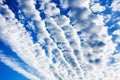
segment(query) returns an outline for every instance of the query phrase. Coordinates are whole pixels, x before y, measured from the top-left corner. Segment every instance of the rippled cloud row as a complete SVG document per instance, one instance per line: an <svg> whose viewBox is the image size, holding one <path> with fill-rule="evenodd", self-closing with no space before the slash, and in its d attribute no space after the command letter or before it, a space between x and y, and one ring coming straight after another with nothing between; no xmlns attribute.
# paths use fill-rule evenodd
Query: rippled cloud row
<svg viewBox="0 0 120 80"><path fill-rule="evenodd" d="M119 14L120 14L119 10L120 0L114 0L112 1L108 0L104 1L94 0L40 0L1 0L0 3L0 61L11 68L27 78L31 80L119 80L120 76L118 75L120 72L120 33L120 19Z"/></svg>

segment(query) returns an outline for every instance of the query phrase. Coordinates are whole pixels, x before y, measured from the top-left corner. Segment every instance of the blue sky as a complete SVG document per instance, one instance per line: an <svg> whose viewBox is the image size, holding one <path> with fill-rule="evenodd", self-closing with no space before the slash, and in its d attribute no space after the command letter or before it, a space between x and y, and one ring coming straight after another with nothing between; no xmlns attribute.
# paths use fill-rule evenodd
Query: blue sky
<svg viewBox="0 0 120 80"><path fill-rule="evenodd" d="M115 80L120 77L115 75L119 73L120 61L119 63L120 53L120 17L119 0L79 0L30 0L26 1L22 0L0 0L0 16L1 20L0 29L0 80L58 80L92 80L93 78L96 80L105 80L103 79L110 80ZM119 69L115 73L114 69ZM109 76L104 77L105 73ZM91 78L90 75L94 75ZM97 69L99 66L100 70ZM110 76L112 73L113 77ZM92 73L91 71L92 68Z"/></svg>

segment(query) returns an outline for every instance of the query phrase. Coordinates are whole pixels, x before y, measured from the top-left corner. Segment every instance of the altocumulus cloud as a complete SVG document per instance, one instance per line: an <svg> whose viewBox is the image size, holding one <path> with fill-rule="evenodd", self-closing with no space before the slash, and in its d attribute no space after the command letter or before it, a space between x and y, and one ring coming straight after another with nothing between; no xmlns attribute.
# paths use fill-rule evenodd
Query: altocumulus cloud
<svg viewBox="0 0 120 80"><path fill-rule="evenodd" d="M120 14L119 10L120 10L119 6L120 1L118 0L108 1L110 0L103 1L95 0L37 0L0 0L0 57L0 61L15 71L26 77L26 79L35 80L116 80L120 79L119 73L120 73L120 34L120 19L119 14ZM7 72L6 75L10 75Z"/></svg>

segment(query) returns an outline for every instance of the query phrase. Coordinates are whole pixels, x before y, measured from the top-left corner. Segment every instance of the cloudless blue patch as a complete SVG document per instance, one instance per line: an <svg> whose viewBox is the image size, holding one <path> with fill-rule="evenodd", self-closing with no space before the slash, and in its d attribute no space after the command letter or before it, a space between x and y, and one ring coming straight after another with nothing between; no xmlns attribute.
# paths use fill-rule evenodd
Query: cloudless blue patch
<svg viewBox="0 0 120 80"><path fill-rule="evenodd" d="M60 9L60 14L62 15L69 16L67 15L70 10L70 8L65 9L61 8Z"/></svg>
<svg viewBox="0 0 120 80"><path fill-rule="evenodd" d="M63 55L66 61L74 67L76 67L76 64L74 60L70 55L71 54L64 53Z"/></svg>
<svg viewBox="0 0 120 80"><path fill-rule="evenodd" d="M44 45L42 47L43 50L44 48L46 56L49 56L48 48Z"/></svg>
<svg viewBox="0 0 120 80"><path fill-rule="evenodd" d="M105 43L101 41L90 41L88 42L91 47L101 47L105 45Z"/></svg>
<svg viewBox="0 0 120 80"><path fill-rule="evenodd" d="M116 25L117 26L116 22L120 21L116 19L119 17L120 13L120 12L116 12L112 15L110 16L112 16L110 20L104 25L107 25L109 27L112 25Z"/></svg>
<svg viewBox="0 0 120 80"><path fill-rule="evenodd" d="M80 34L83 32L79 31L77 33L78 35L82 35Z"/></svg>
<svg viewBox="0 0 120 80"><path fill-rule="evenodd" d="M100 2L100 5L105 6L106 5L106 1L108 0L100 0L99 4Z"/></svg>
<svg viewBox="0 0 120 80"><path fill-rule="evenodd" d="M76 43L74 41L70 41L69 44L72 45Z"/></svg>
<svg viewBox="0 0 120 80"><path fill-rule="evenodd" d="M119 18L120 12L116 12L112 15L110 16L112 16L110 20L104 25L107 25L109 27L113 25L115 25L117 28L117 24L116 23L120 20L117 20L118 16Z"/></svg>
<svg viewBox="0 0 120 80"><path fill-rule="evenodd" d="M120 28L116 25L116 27L114 23L114 27L110 28L108 28L108 34L110 35L116 30Z"/></svg>
<svg viewBox="0 0 120 80"><path fill-rule="evenodd" d="M15 16L18 20L18 11L19 9L18 4L16 0L7 0L3 1L5 5L6 3L8 6L12 11L15 15Z"/></svg>
<svg viewBox="0 0 120 80"><path fill-rule="evenodd" d="M65 34L66 38L68 39L72 37L70 34Z"/></svg>
<svg viewBox="0 0 120 80"><path fill-rule="evenodd" d="M36 0L35 8L38 9L39 9L41 5L41 1L43 0Z"/></svg>
<svg viewBox="0 0 120 80"><path fill-rule="evenodd" d="M52 60L53 63L56 63L56 59L54 57Z"/></svg>
<svg viewBox="0 0 120 80"><path fill-rule="evenodd" d="M9 67L4 64L0 62L0 80L30 80L21 74L15 71Z"/></svg>
<svg viewBox="0 0 120 80"><path fill-rule="evenodd" d="M111 57L109 63L110 64L114 64L116 61L117 60L113 57Z"/></svg>
<svg viewBox="0 0 120 80"><path fill-rule="evenodd" d="M110 25L113 25L112 19L110 19L106 24L105 22L105 26L109 27L108 28L112 26Z"/></svg>
<svg viewBox="0 0 120 80"><path fill-rule="evenodd" d="M120 16L120 11L118 11L114 12L114 14L112 16L112 18L116 18L120 17L119 14Z"/></svg>
<svg viewBox="0 0 120 80"><path fill-rule="evenodd" d="M92 56L92 54L88 53L86 55L87 58L91 58Z"/></svg>
<svg viewBox="0 0 120 80"><path fill-rule="evenodd" d="M78 50L74 50L74 54L77 55L79 54L79 51Z"/></svg>
<svg viewBox="0 0 120 80"><path fill-rule="evenodd" d="M33 41L33 42L37 42L38 41L37 34L39 33L32 31L31 30L31 34Z"/></svg>
<svg viewBox="0 0 120 80"><path fill-rule="evenodd" d="M117 50L119 50L120 52L120 43L118 43L116 49Z"/></svg>
<svg viewBox="0 0 120 80"><path fill-rule="evenodd" d="M110 6L113 0L99 0L99 2L102 6L106 6L106 5Z"/></svg>
<svg viewBox="0 0 120 80"><path fill-rule="evenodd" d="M114 0L107 0L107 2L106 2L108 6L112 6L111 5L113 1Z"/></svg>
<svg viewBox="0 0 120 80"><path fill-rule="evenodd" d="M101 41L97 42L97 45L100 46L100 47L105 45L105 43Z"/></svg>
<svg viewBox="0 0 120 80"><path fill-rule="evenodd" d="M97 58L93 61L97 64L99 64L101 61L101 59Z"/></svg>
<svg viewBox="0 0 120 80"><path fill-rule="evenodd" d="M111 8L107 8L101 13L104 13L104 15L107 15L112 13L112 9Z"/></svg>
<svg viewBox="0 0 120 80"><path fill-rule="evenodd" d="M112 35L112 41L115 42L118 37L118 35Z"/></svg>
<svg viewBox="0 0 120 80"><path fill-rule="evenodd" d="M40 15L43 20L44 18L45 20L46 16L43 10L40 10Z"/></svg>
<svg viewBox="0 0 120 80"><path fill-rule="evenodd" d="M91 59L89 59L88 61L89 63L93 63L95 62Z"/></svg>

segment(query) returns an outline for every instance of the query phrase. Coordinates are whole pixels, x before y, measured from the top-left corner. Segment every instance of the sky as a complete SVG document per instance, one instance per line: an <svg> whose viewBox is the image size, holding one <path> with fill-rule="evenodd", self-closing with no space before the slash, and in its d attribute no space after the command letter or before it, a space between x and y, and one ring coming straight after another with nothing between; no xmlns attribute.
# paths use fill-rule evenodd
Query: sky
<svg viewBox="0 0 120 80"><path fill-rule="evenodd" d="M120 80L120 75L118 75L120 72L120 15L120 0L0 0L0 80Z"/></svg>

